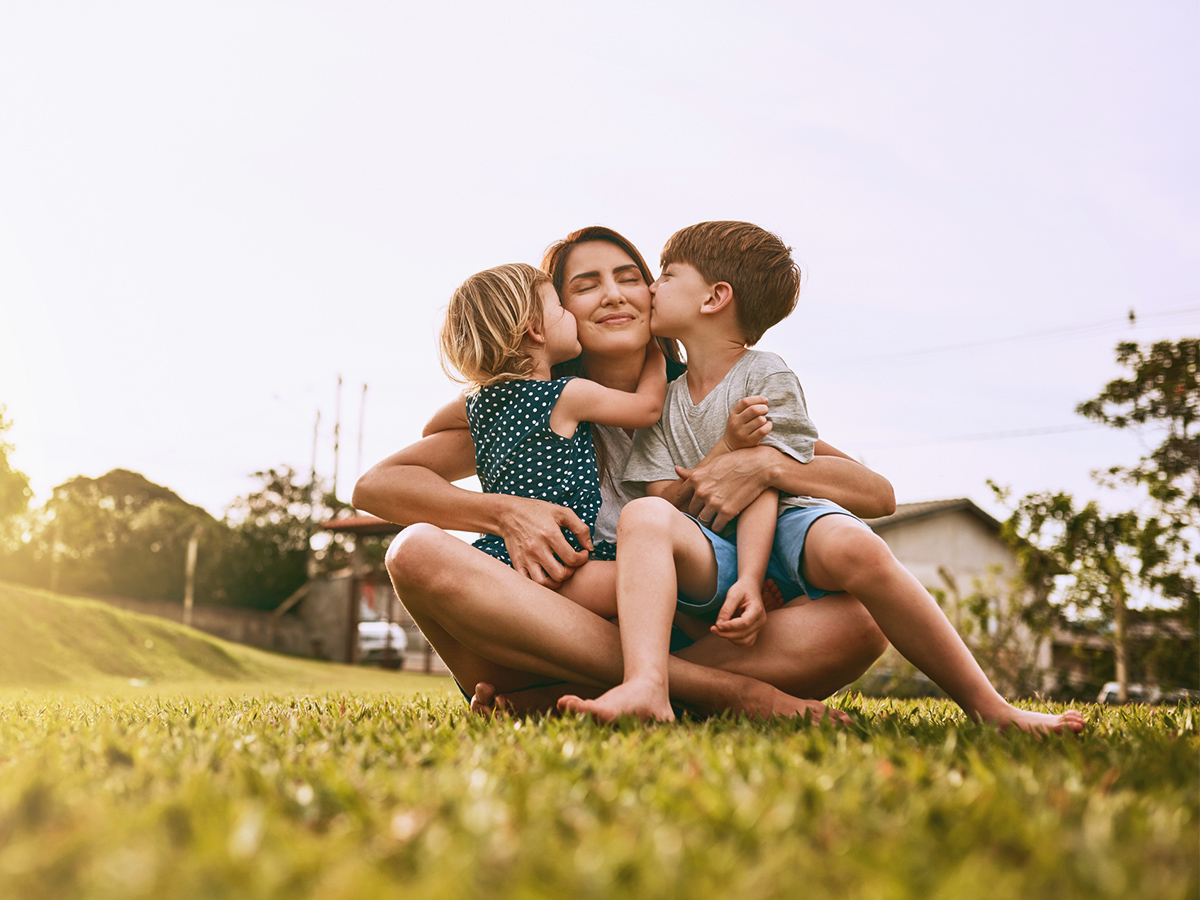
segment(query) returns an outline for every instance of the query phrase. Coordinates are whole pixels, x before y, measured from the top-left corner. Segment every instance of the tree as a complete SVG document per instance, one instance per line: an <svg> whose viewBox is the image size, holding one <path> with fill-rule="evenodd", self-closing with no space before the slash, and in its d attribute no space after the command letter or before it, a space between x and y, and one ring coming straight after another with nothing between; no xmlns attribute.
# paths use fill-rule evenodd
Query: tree
<svg viewBox="0 0 1200 900"><path fill-rule="evenodd" d="M348 506L340 501L320 483L314 485L298 483L296 472L288 466L256 472L253 476L261 482L259 489L234 501L226 512L226 524L231 534L231 548L225 559L222 593L216 598L218 602L272 609L305 583L310 574L323 574L349 565L349 554L341 536L324 541L319 537L314 541L314 525L332 518Z"/></svg>
<svg viewBox="0 0 1200 900"><path fill-rule="evenodd" d="M9 458L14 449L13 445L7 442L5 435L12 426L12 422L5 417L6 408L0 404L0 547L6 538L12 538L7 532L12 522L27 510L32 494L27 476L22 472L12 467Z"/></svg>
<svg viewBox="0 0 1200 900"><path fill-rule="evenodd" d="M186 544L197 528L208 538L220 538L220 524L201 508L188 503L173 492L135 472L117 468L97 478L79 476L57 486L31 525L31 540L15 553L10 572L21 580L72 593L143 600L177 600L183 598Z"/></svg>
<svg viewBox="0 0 1200 900"><path fill-rule="evenodd" d="M1157 444L1134 466L1113 466L1103 474L1144 487L1163 513L1194 528L1200 526L1200 378L1200 338L1186 338L1174 343L1160 342L1144 347L1126 341L1116 346L1117 361L1131 370L1131 377L1111 381L1100 395L1077 406L1078 414L1118 429L1132 428Z"/></svg>
<svg viewBox="0 0 1200 900"><path fill-rule="evenodd" d="M1107 513L1094 501L1079 507L1069 493L1033 492L1016 501L1002 531L1019 558L1023 577L1036 597L1053 598L1059 614L1069 621L1094 616L1112 624L1116 677L1124 700L1130 670L1126 634L1127 604L1131 597L1154 594L1160 605L1181 613L1194 634L1200 621L1200 605L1196 591L1196 564L1200 562L1193 545L1200 516L1200 434L1200 389L1197 385L1198 340L1186 338L1176 343L1162 342L1146 347L1124 342L1117 347L1117 360L1132 370L1132 377L1110 382L1099 396L1076 407L1080 414L1116 428L1136 428L1156 442L1155 448L1134 466L1115 466L1094 475L1101 485L1123 481L1144 487L1151 501L1149 516L1134 511ZM1188 671L1166 659L1158 665L1161 671ZM1194 655L1196 641L1181 642L1182 653ZM1008 492L992 484L1001 500L1008 502Z"/></svg>

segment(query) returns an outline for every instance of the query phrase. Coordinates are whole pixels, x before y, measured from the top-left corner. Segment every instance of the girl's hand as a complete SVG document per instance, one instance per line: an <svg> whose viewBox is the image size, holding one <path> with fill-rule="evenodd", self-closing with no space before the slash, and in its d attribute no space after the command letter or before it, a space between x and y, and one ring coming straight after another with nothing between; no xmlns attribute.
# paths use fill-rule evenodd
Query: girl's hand
<svg viewBox="0 0 1200 900"><path fill-rule="evenodd" d="M712 632L738 646L748 647L753 645L766 619L766 612L758 588L738 580L729 590L715 623L711 628Z"/></svg>
<svg viewBox="0 0 1200 900"><path fill-rule="evenodd" d="M730 412L722 441L727 451L756 447L772 429L772 423L767 417L769 406L768 398L761 396L750 396L738 401Z"/></svg>
<svg viewBox="0 0 1200 900"><path fill-rule="evenodd" d="M574 534L582 546L590 549L592 545L589 529L572 510L543 501L528 498L512 497L504 519L504 526L499 535L503 538L515 570L536 583L555 590L589 559L587 550L575 550L560 530L564 527Z"/></svg>

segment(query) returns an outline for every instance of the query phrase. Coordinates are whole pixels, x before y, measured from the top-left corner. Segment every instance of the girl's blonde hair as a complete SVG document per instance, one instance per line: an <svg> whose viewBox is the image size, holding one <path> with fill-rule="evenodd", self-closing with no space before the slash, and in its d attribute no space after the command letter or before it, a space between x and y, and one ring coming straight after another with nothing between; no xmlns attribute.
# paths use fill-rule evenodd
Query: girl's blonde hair
<svg viewBox="0 0 1200 900"><path fill-rule="evenodd" d="M457 288L450 300L440 335L441 365L451 379L465 382L474 390L505 381L529 378L534 370L534 361L524 346L526 331L532 325L541 330L543 323L543 308L538 292L541 285L552 283L546 273L527 264L515 263L500 266L472 275ZM462 376L456 376L450 367Z"/></svg>

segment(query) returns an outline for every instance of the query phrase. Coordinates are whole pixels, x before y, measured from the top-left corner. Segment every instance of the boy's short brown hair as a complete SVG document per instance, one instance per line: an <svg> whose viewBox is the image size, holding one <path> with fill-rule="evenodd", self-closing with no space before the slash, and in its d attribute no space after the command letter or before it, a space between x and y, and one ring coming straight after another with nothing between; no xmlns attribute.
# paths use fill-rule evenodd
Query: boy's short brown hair
<svg viewBox="0 0 1200 900"><path fill-rule="evenodd" d="M791 249L776 235L752 223L733 221L715 221L696 224L677 231L667 242L662 252L661 263L664 269L673 262L692 265L708 283L727 282L733 287L736 319L749 346L755 344L767 329L788 316L795 308L800 287L801 271L791 256Z"/></svg>

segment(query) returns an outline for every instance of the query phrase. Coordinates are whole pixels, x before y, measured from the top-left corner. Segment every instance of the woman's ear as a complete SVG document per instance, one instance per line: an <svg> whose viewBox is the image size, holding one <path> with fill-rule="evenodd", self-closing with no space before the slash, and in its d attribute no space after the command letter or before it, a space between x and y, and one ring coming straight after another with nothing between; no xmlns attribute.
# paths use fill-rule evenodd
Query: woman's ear
<svg viewBox="0 0 1200 900"><path fill-rule="evenodd" d="M713 314L721 311L731 304L734 294L732 286L727 282L716 282L712 287L709 295L701 305L701 314Z"/></svg>

